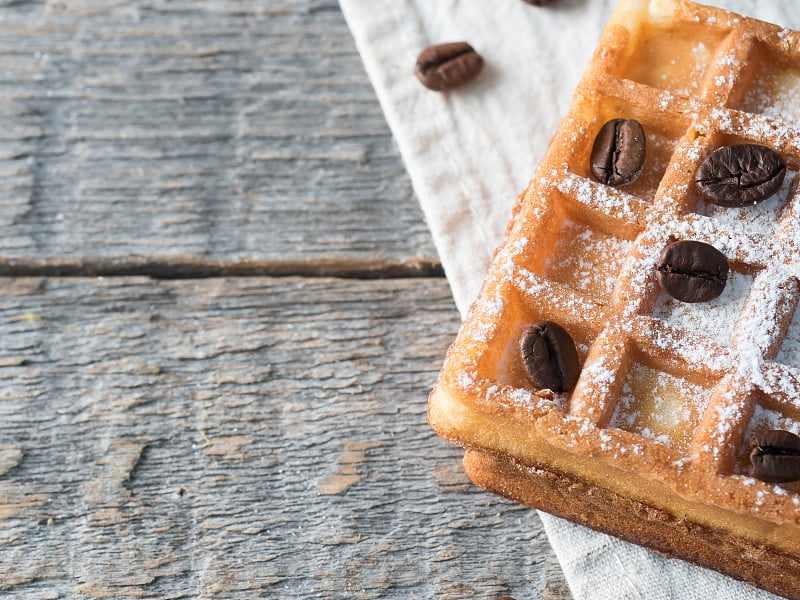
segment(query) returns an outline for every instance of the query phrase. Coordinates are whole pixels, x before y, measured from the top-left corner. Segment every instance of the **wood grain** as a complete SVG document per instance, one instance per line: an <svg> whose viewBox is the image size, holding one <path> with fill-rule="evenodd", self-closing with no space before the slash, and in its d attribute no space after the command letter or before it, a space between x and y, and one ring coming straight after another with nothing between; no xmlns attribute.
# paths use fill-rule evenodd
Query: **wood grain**
<svg viewBox="0 0 800 600"><path fill-rule="evenodd" d="M335 0L211 0L207 1L5 0L0 21L0 213L0 274L140 273L161 276L169 268L179 276L226 274L234 267L239 274L334 273L365 275L388 269L402 275L441 274L437 258L397 150Z"/></svg>
<svg viewBox="0 0 800 600"><path fill-rule="evenodd" d="M4 598L496 598L510 593L518 598L565 598L563 579L534 512L473 488L462 473L459 450L438 439L425 423L426 396L458 320L444 279L353 281L323 278L255 278L155 281L144 278L2 279L0 302L0 500L0 586Z"/></svg>
<svg viewBox="0 0 800 600"><path fill-rule="evenodd" d="M458 324L454 306L408 177L335 0L0 0L0 225L0 462L0 597L16 600L111 598L393 598L568 599L563 577L535 513L475 489L462 475L460 450L440 441L424 423L426 396Z"/></svg>

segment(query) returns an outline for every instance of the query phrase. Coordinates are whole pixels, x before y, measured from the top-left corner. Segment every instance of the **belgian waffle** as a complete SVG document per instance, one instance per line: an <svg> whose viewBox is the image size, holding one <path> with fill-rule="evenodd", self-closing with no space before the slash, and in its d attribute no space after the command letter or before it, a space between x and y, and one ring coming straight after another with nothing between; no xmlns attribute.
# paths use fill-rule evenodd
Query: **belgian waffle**
<svg viewBox="0 0 800 600"><path fill-rule="evenodd" d="M683 0L622 0L607 26L572 103L528 189L521 196L481 292L448 353L438 383L430 396L428 421L441 436L469 449L464 463L472 480L488 489L629 540L708 566L793 598L800 598L800 483L770 484L750 476L748 439L769 429L800 431L800 213L800 193L795 175L800 159L800 33ZM699 193L694 177L703 161L719 147L746 143L763 145L780 153L788 171L780 191L759 204L731 209L708 203ZM712 245L727 256L731 269L723 294L707 303L687 304L668 296L656 282L656 267L663 248L675 240L696 240ZM565 394L534 388L517 349L526 325L542 321L559 322L575 340L582 368L576 386ZM617 188L596 181L590 174L590 155L595 137L606 122L617 118L637 120L646 132L647 151L640 177Z"/></svg>

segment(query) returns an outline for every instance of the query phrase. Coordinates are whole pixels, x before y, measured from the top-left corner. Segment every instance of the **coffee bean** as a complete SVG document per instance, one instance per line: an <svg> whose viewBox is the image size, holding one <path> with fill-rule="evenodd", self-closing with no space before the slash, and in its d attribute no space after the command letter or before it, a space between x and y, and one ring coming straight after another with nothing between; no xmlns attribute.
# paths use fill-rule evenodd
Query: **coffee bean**
<svg viewBox="0 0 800 600"><path fill-rule="evenodd" d="M590 160L591 172L598 181L614 186L619 186L627 184L635 180L640 173L644 163L646 142L643 128L638 121L630 119L614 119L606 123L601 129L594 141Z"/></svg>
<svg viewBox="0 0 800 600"><path fill-rule="evenodd" d="M520 340L520 348L524 365L531 380L539 389L549 389L557 393L561 393L567 391L573 387L577 381L580 371L579 359L573 338L559 325L551 321L545 321L530 325L525 329Z"/></svg>
<svg viewBox="0 0 800 600"><path fill-rule="evenodd" d="M785 162L777 152L765 146L753 144L739 144L720 148L714 152L705 160L697 171L696 182L702 197L707 201L725 207L739 207L755 204L773 195L781 187L786 171Z"/></svg>
<svg viewBox="0 0 800 600"><path fill-rule="evenodd" d="M474 79L482 69L483 63L482 57L466 42L456 42L432 46L422 51L417 60L415 74L424 86L435 91L447 91L458 87Z"/></svg>
<svg viewBox="0 0 800 600"><path fill-rule="evenodd" d="M720 251L708 244L697 241L679 241L668 245L662 252L657 269L657 278L663 290L678 300L689 303L704 302L718 297L725 288L729 267L727 259Z"/></svg>
<svg viewBox="0 0 800 600"><path fill-rule="evenodd" d="M523 0L525 3L536 6L542 6L551 2L551 0Z"/></svg>
<svg viewBox="0 0 800 600"><path fill-rule="evenodd" d="M753 437L750 442L752 449L750 456L751 464L751 475L766 482L780 483L800 480L800 437L790 432L781 430L771 430Z"/></svg>

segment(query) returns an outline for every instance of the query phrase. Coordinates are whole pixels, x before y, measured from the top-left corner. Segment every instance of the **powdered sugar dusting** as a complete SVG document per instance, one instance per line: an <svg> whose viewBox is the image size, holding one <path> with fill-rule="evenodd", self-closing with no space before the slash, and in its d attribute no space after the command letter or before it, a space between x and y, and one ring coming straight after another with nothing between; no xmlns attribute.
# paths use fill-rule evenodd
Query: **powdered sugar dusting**
<svg viewBox="0 0 800 600"><path fill-rule="evenodd" d="M789 170L786 174L783 184L777 193L770 198L759 203L750 206L729 208L702 201L698 207L698 213L714 218L723 226L727 228L744 226L748 229L763 233L772 231L776 224L780 213L786 204L791 184L797 172Z"/></svg>
<svg viewBox="0 0 800 600"><path fill-rule="evenodd" d="M762 265L768 263L771 250L770 243L770 232L756 232L748 228L747 224L732 220L726 223L721 222L716 218L690 213L677 220L669 214L664 221L654 226L651 230L664 236L671 236L675 239L694 240L702 241L710 244L725 254L729 260L749 264Z"/></svg>
<svg viewBox="0 0 800 600"><path fill-rule="evenodd" d="M524 291L533 296L539 295L543 292L552 288L552 284L546 280L540 277L527 269L521 268L518 272L519 278L517 281L518 286Z"/></svg>
<svg viewBox="0 0 800 600"><path fill-rule="evenodd" d="M588 318L598 310L598 305L566 289L557 283L551 282L524 268L520 268L516 272L515 280L518 288L530 295L535 299L541 295L556 298L561 307L575 314L580 314L584 318Z"/></svg>
<svg viewBox="0 0 800 600"><path fill-rule="evenodd" d="M724 67L728 66L731 67L737 67L741 64L734 54L728 54L720 57L716 62L717 65ZM710 18L708 22L711 22Z"/></svg>
<svg viewBox="0 0 800 600"><path fill-rule="evenodd" d="M588 375L594 385L605 388L611 387L616 378L616 372L612 369L608 368L603 362L594 362L584 369L586 375Z"/></svg>
<svg viewBox="0 0 800 600"><path fill-rule="evenodd" d="M637 215L633 207L637 201L634 197L619 191L611 187L597 183L566 171L561 179L554 182L560 192L570 196L588 207L595 209L600 209L605 213L616 217L622 220L635 220ZM554 176L558 177L558 171Z"/></svg>
<svg viewBox="0 0 800 600"><path fill-rule="evenodd" d="M698 366L705 366L714 371L722 371L730 368L732 363L730 355L726 353L721 354L704 342L704 337L688 336L679 331L656 329L644 330L655 346L664 350L675 354L677 358L689 365Z"/></svg>
<svg viewBox="0 0 800 600"><path fill-rule="evenodd" d="M753 415L748 425L745 435L745 440L749 440L753 436L766 430L779 429L789 431L800 436L800 423L796 419L792 418L777 410L766 408L757 404L754 410Z"/></svg>
<svg viewBox="0 0 800 600"><path fill-rule="evenodd" d="M503 403L510 401L511 406L528 411L536 411L544 409L564 411L566 410L567 399L565 394L554 394L540 395L526 389L518 388L500 388L489 391L497 395L496 401ZM505 394L496 394L500 389L504 390Z"/></svg>
<svg viewBox="0 0 800 600"><path fill-rule="evenodd" d="M473 318L465 322L468 325L464 331L464 335L479 343L488 343L495 335L501 321L499 317L505 306L505 300L502 295L501 290L497 289L492 297L484 298L480 305L485 317L481 319Z"/></svg>
<svg viewBox="0 0 800 600"><path fill-rule="evenodd" d="M800 121L800 104L797 100L800 95L800 71L788 68L783 68L768 61L762 64L761 71L757 76L753 85L745 95L741 107L744 111L763 114L770 117L796 123Z"/></svg>
<svg viewBox="0 0 800 600"><path fill-rule="evenodd" d="M783 365L779 363L766 363L753 374L753 384L769 396L772 400L790 408L793 413L800 415L800 369Z"/></svg>
<svg viewBox="0 0 800 600"><path fill-rule="evenodd" d="M654 307L653 316L681 329L688 329L696 334L706 336L721 345L727 345L733 332L734 324L752 284L753 276L731 270L723 293L717 298L704 303L687 303L680 301L662 291Z"/></svg>
<svg viewBox="0 0 800 600"><path fill-rule="evenodd" d="M733 342L736 347L741 363L758 364L762 359L771 357L777 349L781 341L786 323L791 316L798 291L797 281L778 270L770 269L761 272L754 282L746 305L737 323L737 332Z"/></svg>
<svg viewBox="0 0 800 600"><path fill-rule="evenodd" d="M475 379L476 375L475 371L470 371L464 370L459 373L457 378L457 382L460 387L465 390L469 390L475 385L476 381Z"/></svg>
<svg viewBox="0 0 800 600"><path fill-rule="evenodd" d="M795 367L800 368L800 310L796 309L787 331L786 335L776 356L775 360L784 364Z"/></svg>
<svg viewBox="0 0 800 600"><path fill-rule="evenodd" d="M713 408L717 414L717 426L712 438L715 443L715 450L718 450L726 441L729 435L741 422L744 417L744 407L741 402L737 402L739 393L736 389L729 389L726 393L722 404L719 404Z"/></svg>
<svg viewBox="0 0 800 600"><path fill-rule="evenodd" d="M644 166L639 178L642 183L636 186L641 197L651 202L655 199L657 189L671 159L677 143L677 139L665 136L656 131L652 131L647 134L646 158Z"/></svg>
<svg viewBox="0 0 800 600"><path fill-rule="evenodd" d="M548 257L545 268L545 275L570 287L593 296L606 297L611 295L619 270L614 265L620 265L633 243L628 240L611 236L577 222L566 220L559 235L559 242Z"/></svg>

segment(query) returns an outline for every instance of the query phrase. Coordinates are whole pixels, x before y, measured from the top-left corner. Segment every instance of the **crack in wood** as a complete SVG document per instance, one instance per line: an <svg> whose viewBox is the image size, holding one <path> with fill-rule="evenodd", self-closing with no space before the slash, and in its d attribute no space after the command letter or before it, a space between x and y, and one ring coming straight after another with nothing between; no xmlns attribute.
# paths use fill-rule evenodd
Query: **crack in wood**
<svg viewBox="0 0 800 600"><path fill-rule="evenodd" d="M0 277L114 277L143 276L155 279L199 279L221 277L329 277L366 280L445 277L441 262L420 258L414 258L401 262L374 260L353 260L334 258L311 259L302 261L262 261L258 260L220 261L208 260L192 257L166 257L162 259L135 256L123 257L112 257L105 259L72 259L64 258L42 260L32 259L0 259Z"/></svg>

